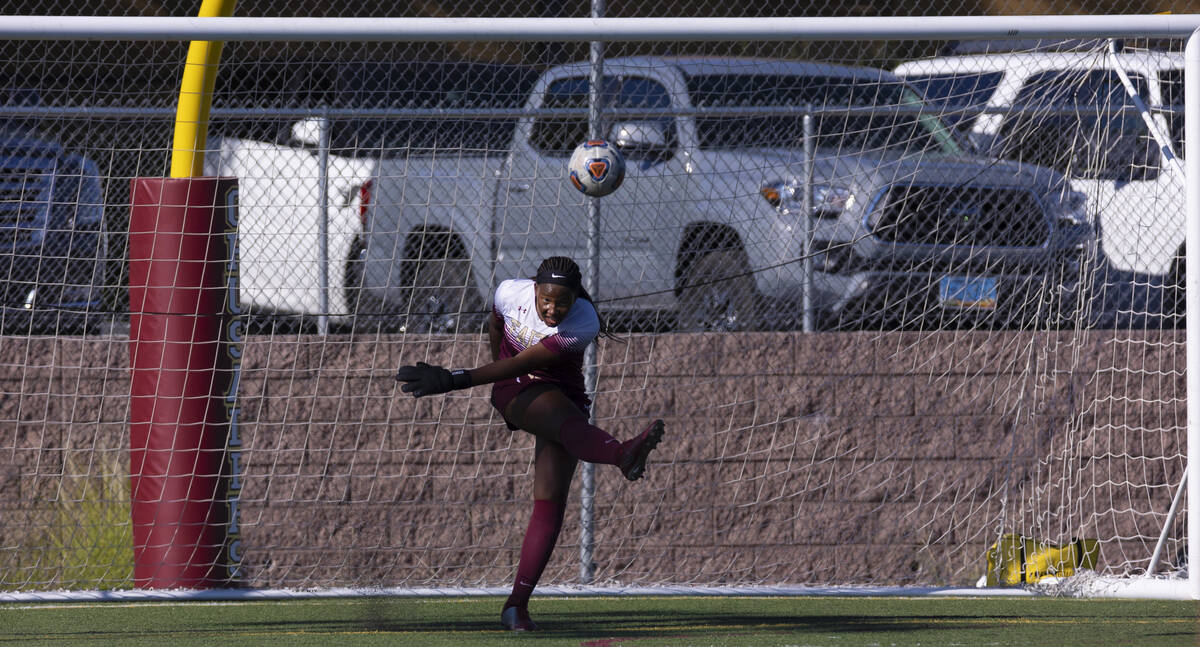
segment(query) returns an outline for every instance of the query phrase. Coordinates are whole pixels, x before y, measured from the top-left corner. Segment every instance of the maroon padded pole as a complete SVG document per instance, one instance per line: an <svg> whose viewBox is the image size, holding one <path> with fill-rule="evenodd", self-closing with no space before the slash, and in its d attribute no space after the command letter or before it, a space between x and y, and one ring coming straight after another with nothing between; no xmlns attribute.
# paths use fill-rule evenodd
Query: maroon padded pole
<svg viewBox="0 0 1200 647"><path fill-rule="evenodd" d="M232 312L236 310L236 281L229 281L229 273L236 270L236 246L226 232L230 220L236 226L236 178L135 178L132 182L132 205L128 243L129 265L131 387L130 424L134 581L139 588L207 588L229 585L231 569L226 556L227 532L231 518L225 466L230 427L225 398L230 388L231 372L226 333Z"/></svg>

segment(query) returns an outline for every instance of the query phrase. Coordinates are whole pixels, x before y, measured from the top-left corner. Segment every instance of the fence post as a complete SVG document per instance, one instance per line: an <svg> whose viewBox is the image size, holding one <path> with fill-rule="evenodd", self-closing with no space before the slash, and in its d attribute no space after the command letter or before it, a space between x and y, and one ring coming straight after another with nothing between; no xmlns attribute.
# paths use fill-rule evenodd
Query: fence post
<svg viewBox="0 0 1200 647"><path fill-rule="evenodd" d="M324 336L328 334L329 316L329 237L328 233L329 221L329 189L330 135L331 127L328 108L323 108L319 124L318 149L318 278L319 291L317 324L318 334Z"/></svg>
<svg viewBox="0 0 1200 647"><path fill-rule="evenodd" d="M594 579L594 524L595 466L584 461L582 468L581 483L580 576L582 584L591 584ZM588 133L589 140L603 138L600 124L603 95L603 68L604 42L594 40L590 43L589 54L590 67ZM588 198L587 202L588 208L588 233L587 240L588 258L586 262L585 287L594 296L599 290L599 225L601 214L601 204L598 198ZM585 389L594 400L598 381L598 354L594 343L585 351ZM591 0L591 17L596 18L602 17L605 9L604 0ZM590 416L591 422L595 423L594 412Z"/></svg>

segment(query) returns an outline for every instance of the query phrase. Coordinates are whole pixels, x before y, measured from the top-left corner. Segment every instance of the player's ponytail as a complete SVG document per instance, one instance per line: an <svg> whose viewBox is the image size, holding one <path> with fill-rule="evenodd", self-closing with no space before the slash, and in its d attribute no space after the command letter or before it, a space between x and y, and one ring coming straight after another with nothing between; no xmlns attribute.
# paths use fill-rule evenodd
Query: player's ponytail
<svg viewBox="0 0 1200 647"><path fill-rule="evenodd" d="M537 269L537 273L533 280L538 283L552 283L566 286L574 292L578 298L584 299L591 303L596 311L600 326L600 336L617 339L608 327L595 301L582 284L582 274L580 268L573 259L563 256L553 256L543 260Z"/></svg>

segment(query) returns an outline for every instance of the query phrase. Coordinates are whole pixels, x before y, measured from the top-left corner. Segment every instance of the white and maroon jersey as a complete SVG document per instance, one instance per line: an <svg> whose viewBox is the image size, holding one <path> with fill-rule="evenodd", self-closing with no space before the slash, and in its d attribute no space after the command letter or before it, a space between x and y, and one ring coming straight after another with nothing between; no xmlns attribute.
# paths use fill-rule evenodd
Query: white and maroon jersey
<svg viewBox="0 0 1200 647"><path fill-rule="evenodd" d="M527 375L530 380L552 382L581 393L584 389L582 370L584 349L598 337L600 329L599 317L593 304L584 299L577 299L562 322L556 327L547 326L538 315L535 306L535 282L530 279L510 279L502 282L496 290L493 303L493 317L502 324L503 334L500 344L499 358L503 359L514 356L529 347L539 343L560 357L560 362ZM526 375L517 379L524 381Z"/></svg>

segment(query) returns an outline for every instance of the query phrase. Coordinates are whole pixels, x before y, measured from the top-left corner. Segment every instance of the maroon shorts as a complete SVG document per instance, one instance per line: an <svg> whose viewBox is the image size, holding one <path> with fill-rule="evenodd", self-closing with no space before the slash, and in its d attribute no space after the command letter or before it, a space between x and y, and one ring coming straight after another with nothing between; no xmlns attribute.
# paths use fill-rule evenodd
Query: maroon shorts
<svg viewBox="0 0 1200 647"><path fill-rule="evenodd" d="M492 387L491 402L503 418L508 405L521 393L527 389L537 387L546 387L558 389L582 411L588 417L591 401L585 393L570 389L564 388L561 384L539 380L532 380L526 376L495 382ZM516 430L520 428L505 418L505 422L510 430Z"/></svg>

